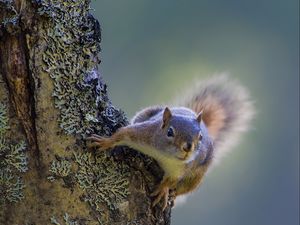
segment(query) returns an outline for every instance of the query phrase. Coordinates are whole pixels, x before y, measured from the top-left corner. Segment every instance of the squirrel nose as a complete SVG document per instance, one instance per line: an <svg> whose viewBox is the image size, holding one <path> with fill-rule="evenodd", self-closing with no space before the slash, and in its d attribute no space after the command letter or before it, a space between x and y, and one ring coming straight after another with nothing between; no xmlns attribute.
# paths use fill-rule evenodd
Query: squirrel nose
<svg viewBox="0 0 300 225"><path fill-rule="evenodd" d="M183 144L182 149L186 152L190 152L192 149L192 143L188 142L187 142Z"/></svg>

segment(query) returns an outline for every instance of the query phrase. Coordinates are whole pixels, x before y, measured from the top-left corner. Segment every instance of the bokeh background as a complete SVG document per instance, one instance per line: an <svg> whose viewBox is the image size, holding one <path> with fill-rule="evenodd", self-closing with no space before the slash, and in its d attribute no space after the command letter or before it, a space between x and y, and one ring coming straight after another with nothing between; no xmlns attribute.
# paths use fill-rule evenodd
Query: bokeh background
<svg viewBox="0 0 300 225"><path fill-rule="evenodd" d="M299 41L299 2L295 0L254 0L250 1L226 0L191 0L187 1L177 0L152 1L148 0L134 0L118 1L103 0L92 2L94 14L100 21L102 28L102 57L101 72L109 87L110 94L113 104L123 109L130 118L138 110L146 106L170 101L197 79L206 78L217 73L226 72L249 88L258 111L250 132L243 137L240 144L215 168L209 173L200 189L187 199L186 203L175 208L172 215L172 225L179 225L295 225L299 224Z"/></svg>

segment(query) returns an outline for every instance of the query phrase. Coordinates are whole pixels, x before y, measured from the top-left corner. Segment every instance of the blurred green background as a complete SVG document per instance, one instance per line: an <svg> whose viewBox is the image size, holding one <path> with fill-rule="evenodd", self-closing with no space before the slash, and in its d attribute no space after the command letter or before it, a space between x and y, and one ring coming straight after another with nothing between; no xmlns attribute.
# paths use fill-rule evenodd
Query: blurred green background
<svg viewBox="0 0 300 225"><path fill-rule="evenodd" d="M138 110L146 106L170 101L196 79L206 78L216 73L227 72L233 77L248 87L255 102L257 115L253 123L253 129L246 135L238 146L216 167L207 175L202 186L182 205L175 208L172 215L172 225L179 225L295 225L299 224L299 78L299 4L297 0L280 1L276 0L255 0L251 1L223 0L202 1L196 0L182 1L178 0L152 1L138 0L116 1L102 0L93 2L94 13L101 23L102 29L102 63L100 68L105 80L109 86L110 94L113 104L123 109L130 118Z"/></svg>

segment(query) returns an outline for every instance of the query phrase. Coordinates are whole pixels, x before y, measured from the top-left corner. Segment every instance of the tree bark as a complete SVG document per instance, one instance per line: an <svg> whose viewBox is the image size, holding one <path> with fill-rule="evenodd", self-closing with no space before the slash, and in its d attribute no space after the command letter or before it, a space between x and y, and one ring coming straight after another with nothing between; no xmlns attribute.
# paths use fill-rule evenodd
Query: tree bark
<svg viewBox="0 0 300 225"><path fill-rule="evenodd" d="M170 224L170 206L163 212L160 205L152 209L149 194L161 178L162 172L155 162L131 149L117 148L109 154L87 149L85 139L89 134L109 135L128 122L123 112L112 105L107 96L107 87L98 71L101 34L99 24L89 12L89 1L39 0L31 1L27 0L0 0L0 7L0 209L0 224L148 224Z"/></svg>

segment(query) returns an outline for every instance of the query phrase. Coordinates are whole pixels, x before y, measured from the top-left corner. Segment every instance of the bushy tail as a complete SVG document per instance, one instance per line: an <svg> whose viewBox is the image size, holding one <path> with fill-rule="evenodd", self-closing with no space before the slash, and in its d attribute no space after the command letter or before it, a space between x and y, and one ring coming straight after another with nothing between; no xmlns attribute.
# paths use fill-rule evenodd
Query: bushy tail
<svg viewBox="0 0 300 225"><path fill-rule="evenodd" d="M180 105L190 108L197 113L203 110L203 120L207 127L210 135L214 142L216 159L221 156L239 140L241 133L247 131L254 114L253 104L249 97L247 90L245 88L235 81L229 80L226 75L221 75L199 83L191 90L195 90L190 95L181 100Z"/></svg>

